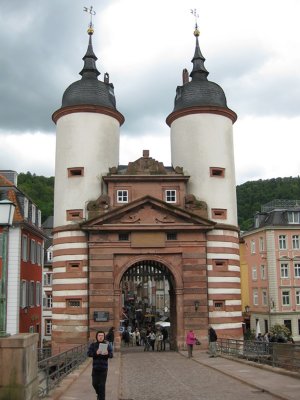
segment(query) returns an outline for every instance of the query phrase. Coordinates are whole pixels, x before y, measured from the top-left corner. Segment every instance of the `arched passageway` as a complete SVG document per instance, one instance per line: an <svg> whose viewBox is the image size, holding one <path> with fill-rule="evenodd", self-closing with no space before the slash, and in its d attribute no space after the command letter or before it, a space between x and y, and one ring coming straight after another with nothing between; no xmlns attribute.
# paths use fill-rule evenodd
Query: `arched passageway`
<svg viewBox="0 0 300 400"><path fill-rule="evenodd" d="M157 331L163 331L167 336L166 344L168 349L176 349L177 318L176 307L175 284L174 278L171 272L166 265L159 261L146 259L134 263L123 274L120 284L121 301L122 309L120 324L123 331L128 330L130 335L130 345L138 345L134 334L136 328L140 332L141 340L138 344L144 346L146 340L145 335L147 336L151 330Z"/></svg>

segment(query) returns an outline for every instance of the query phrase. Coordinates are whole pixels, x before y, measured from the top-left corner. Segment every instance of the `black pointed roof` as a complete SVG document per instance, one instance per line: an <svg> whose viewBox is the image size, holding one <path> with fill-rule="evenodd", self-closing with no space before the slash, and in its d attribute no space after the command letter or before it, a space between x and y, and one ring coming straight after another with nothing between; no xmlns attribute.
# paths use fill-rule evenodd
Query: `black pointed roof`
<svg viewBox="0 0 300 400"><path fill-rule="evenodd" d="M80 74L83 78L71 84L64 92L62 100L62 107L81 105L96 105L111 108L116 110L116 103L113 84L109 83L108 74L105 74L104 83L97 78L100 74L96 66L97 57L94 53L92 43L92 39L93 29L88 30L89 40L87 51L83 58L84 66Z"/></svg>
<svg viewBox="0 0 300 400"><path fill-rule="evenodd" d="M222 88L217 84L208 80L207 77L209 73L204 66L205 59L202 54L200 49L198 37L199 33L197 26L194 34L196 38L196 43L194 56L192 60L193 66L192 72L190 73L191 81L185 82L182 86L178 86L177 88L174 107L174 111L176 111L195 106L214 106L227 108L227 104L226 97Z"/></svg>

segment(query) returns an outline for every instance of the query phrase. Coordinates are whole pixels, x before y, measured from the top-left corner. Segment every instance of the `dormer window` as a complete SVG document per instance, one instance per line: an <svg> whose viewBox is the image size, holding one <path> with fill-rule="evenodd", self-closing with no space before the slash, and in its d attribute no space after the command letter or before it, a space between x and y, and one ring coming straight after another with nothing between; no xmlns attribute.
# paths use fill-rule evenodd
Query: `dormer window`
<svg viewBox="0 0 300 400"><path fill-rule="evenodd" d="M288 213L287 211L288 218L288 222L291 224L300 224L300 212L298 211L289 211Z"/></svg>
<svg viewBox="0 0 300 400"><path fill-rule="evenodd" d="M27 219L28 219L29 203L28 199L25 196L24 199L24 218Z"/></svg>
<svg viewBox="0 0 300 400"><path fill-rule="evenodd" d="M117 190L117 202L120 203L128 203L128 190Z"/></svg>
<svg viewBox="0 0 300 400"><path fill-rule="evenodd" d="M36 208L34 204L32 204L32 215L31 219L33 224L37 223L36 222Z"/></svg>
<svg viewBox="0 0 300 400"><path fill-rule="evenodd" d="M168 203L176 203L176 190L166 190L165 193L165 201Z"/></svg>

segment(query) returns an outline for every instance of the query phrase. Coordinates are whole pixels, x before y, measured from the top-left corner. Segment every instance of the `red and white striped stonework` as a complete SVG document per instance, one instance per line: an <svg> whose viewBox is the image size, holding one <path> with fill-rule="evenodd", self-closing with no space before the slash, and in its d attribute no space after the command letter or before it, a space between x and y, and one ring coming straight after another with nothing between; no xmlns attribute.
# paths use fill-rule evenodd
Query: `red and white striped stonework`
<svg viewBox="0 0 300 400"><path fill-rule="evenodd" d="M52 336L52 347L54 353L62 352L77 345L87 343L88 319L88 251L86 234L78 228L68 226L55 232L53 238L53 283Z"/></svg>
<svg viewBox="0 0 300 400"><path fill-rule="evenodd" d="M208 291L209 322L217 331L219 337L237 338L242 337L241 289L240 284L240 270L239 241L238 232L234 230L224 229L216 229L209 232L207 236L207 259Z"/></svg>

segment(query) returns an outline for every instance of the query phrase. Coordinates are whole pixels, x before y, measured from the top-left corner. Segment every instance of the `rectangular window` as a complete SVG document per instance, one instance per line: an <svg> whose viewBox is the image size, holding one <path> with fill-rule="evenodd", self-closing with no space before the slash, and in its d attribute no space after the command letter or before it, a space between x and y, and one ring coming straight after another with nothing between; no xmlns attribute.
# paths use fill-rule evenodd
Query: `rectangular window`
<svg viewBox="0 0 300 400"><path fill-rule="evenodd" d="M36 306L40 306L41 302L41 286L40 282L36 282L36 289L35 298Z"/></svg>
<svg viewBox="0 0 300 400"><path fill-rule="evenodd" d="M169 203L176 203L176 190L166 190L165 193L165 201Z"/></svg>
<svg viewBox="0 0 300 400"><path fill-rule="evenodd" d="M261 265L260 268L261 275L261 279L264 280L266 279L266 269L265 265Z"/></svg>
<svg viewBox="0 0 300 400"><path fill-rule="evenodd" d="M47 252L47 261L50 262L51 262L53 258L53 254L52 247L50 251L49 249Z"/></svg>
<svg viewBox="0 0 300 400"><path fill-rule="evenodd" d="M68 168L68 177L79 177L84 175L84 167L76 167L72 168Z"/></svg>
<svg viewBox="0 0 300 400"><path fill-rule="evenodd" d="M265 238L261 237L259 239L259 250L260 252L264 252L264 239Z"/></svg>
<svg viewBox="0 0 300 400"><path fill-rule="evenodd" d="M79 299L68 299L67 302L67 307L74 308L79 308L81 305L81 300Z"/></svg>
<svg viewBox="0 0 300 400"><path fill-rule="evenodd" d="M36 243L35 241L31 239L30 242L30 260L32 264L35 264L36 262Z"/></svg>
<svg viewBox="0 0 300 400"><path fill-rule="evenodd" d="M45 322L45 334L47 335L51 335L52 333L52 320L50 319L46 319Z"/></svg>
<svg viewBox="0 0 300 400"><path fill-rule="evenodd" d="M45 304L46 308L52 308L53 304L52 294L50 293L46 293L46 297Z"/></svg>
<svg viewBox="0 0 300 400"><path fill-rule="evenodd" d="M213 209L211 210L212 214L212 218L217 219L226 219L227 217L227 209Z"/></svg>
<svg viewBox="0 0 300 400"><path fill-rule="evenodd" d="M37 243L36 248L36 260L38 265L41 265L42 261L41 257L42 255L42 247L40 243Z"/></svg>
<svg viewBox="0 0 300 400"><path fill-rule="evenodd" d="M218 269L219 271L223 270L223 271L228 269L228 260L218 259L213 259L212 261L214 269Z"/></svg>
<svg viewBox="0 0 300 400"><path fill-rule="evenodd" d="M119 236L119 241L128 241L129 239L129 234L127 233L120 233Z"/></svg>
<svg viewBox="0 0 300 400"><path fill-rule="evenodd" d="M24 218L27 219L28 219L29 209L29 202L27 198L25 196L24 198Z"/></svg>
<svg viewBox="0 0 300 400"><path fill-rule="evenodd" d="M253 305L258 305L258 291L257 289L253 289Z"/></svg>
<svg viewBox="0 0 300 400"><path fill-rule="evenodd" d="M225 176L225 168L214 167L210 167L210 176L213 177L219 177L224 178Z"/></svg>
<svg viewBox="0 0 300 400"><path fill-rule="evenodd" d="M38 210L38 226L40 229L41 225L41 210Z"/></svg>
<svg viewBox="0 0 300 400"><path fill-rule="evenodd" d="M35 283L34 281L30 281L29 286L29 306L32 307L35 305Z"/></svg>
<svg viewBox="0 0 300 400"><path fill-rule="evenodd" d="M23 280L21 281L20 290L21 290L20 297L20 307L23 308L27 307L28 305L28 300L27 302L28 297L27 292L27 281Z"/></svg>
<svg viewBox="0 0 300 400"><path fill-rule="evenodd" d="M31 207L32 212L32 216L31 219L33 224L37 223L36 222L36 207L33 203Z"/></svg>
<svg viewBox="0 0 300 400"><path fill-rule="evenodd" d="M290 304L290 292L288 291L282 291L282 305L285 306L289 306Z"/></svg>
<svg viewBox="0 0 300 400"><path fill-rule="evenodd" d="M279 235L279 249L282 250L286 249L287 247L286 239L286 235Z"/></svg>
<svg viewBox="0 0 300 400"><path fill-rule="evenodd" d="M281 278L288 278L289 276L289 272L288 263L281 263L280 266L280 274Z"/></svg>
<svg viewBox="0 0 300 400"><path fill-rule="evenodd" d="M289 329L290 332L292 332L292 321L290 320L284 320L284 326L288 329Z"/></svg>
<svg viewBox="0 0 300 400"><path fill-rule="evenodd" d="M44 286L51 286L52 284L52 273L45 273L44 276Z"/></svg>
<svg viewBox="0 0 300 400"><path fill-rule="evenodd" d="M71 210L66 210L66 217L67 221L77 221L83 219L83 210L81 209L75 209Z"/></svg>
<svg viewBox="0 0 300 400"><path fill-rule="evenodd" d="M300 289L297 289L295 293L296 293L296 305L300 305Z"/></svg>
<svg viewBox="0 0 300 400"><path fill-rule="evenodd" d="M292 211L287 213L288 215L288 222L291 224L299 224L300 222L300 212L296 211Z"/></svg>
<svg viewBox="0 0 300 400"><path fill-rule="evenodd" d="M252 269L252 280L257 280L257 270L256 266L253 266Z"/></svg>
<svg viewBox="0 0 300 400"><path fill-rule="evenodd" d="M299 235L293 235L292 238L292 245L293 249L297 250L300 249L300 246Z"/></svg>
<svg viewBox="0 0 300 400"><path fill-rule="evenodd" d="M262 290L262 302L264 306L268 305L268 301L267 292L266 290Z"/></svg>
<svg viewBox="0 0 300 400"><path fill-rule="evenodd" d="M128 203L128 190L117 190L117 202L120 203Z"/></svg>
<svg viewBox="0 0 300 400"><path fill-rule="evenodd" d="M295 278L300 278L300 263L295 263L294 266L294 274Z"/></svg>
<svg viewBox="0 0 300 400"><path fill-rule="evenodd" d="M27 235L22 235L22 260L25 262L29 261L28 260L28 239Z"/></svg>
<svg viewBox="0 0 300 400"><path fill-rule="evenodd" d="M251 240L251 249L250 247L251 254L255 254L256 253L256 249L255 240Z"/></svg>
<svg viewBox="0 0 300 400"><path fill-rule="evenodd" d="M214 301L214 308L217 310L224 310L224 306L225 302L223 301L218 300Z"/></svg>
<svg viewBox="0 0 300 400"><path fill-rule="evenodd" d="M167 233L167 240L177 240L177 233L175 232L169 232L171 233Z"/></svg>

